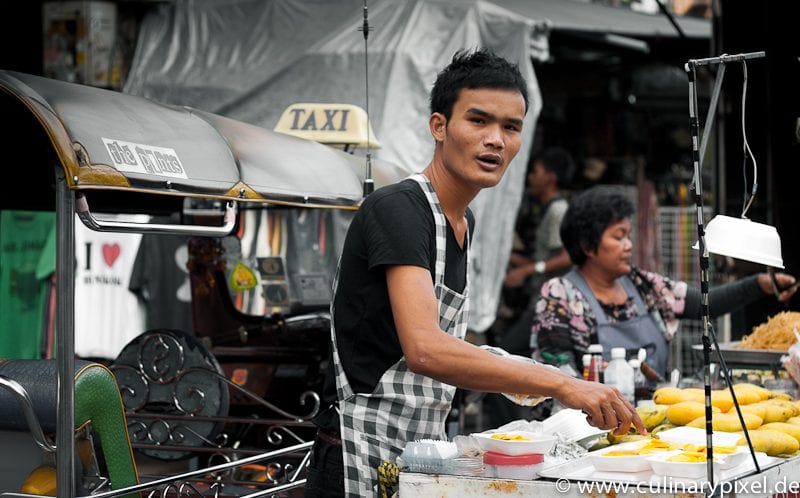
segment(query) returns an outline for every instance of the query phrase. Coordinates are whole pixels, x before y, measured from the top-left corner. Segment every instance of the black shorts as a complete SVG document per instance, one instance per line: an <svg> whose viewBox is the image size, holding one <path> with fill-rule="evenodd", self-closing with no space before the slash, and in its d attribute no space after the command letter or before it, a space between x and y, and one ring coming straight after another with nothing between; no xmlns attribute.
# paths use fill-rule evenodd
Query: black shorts
<svg viewBox="0 0 800 498"><path fill-rule="evenodd" d="M320 437L319 432L315 439L308 468L308 476L305 488L305 498L311 498L344 497L344 476L342 446L333 443L330 437Z"/></svg>

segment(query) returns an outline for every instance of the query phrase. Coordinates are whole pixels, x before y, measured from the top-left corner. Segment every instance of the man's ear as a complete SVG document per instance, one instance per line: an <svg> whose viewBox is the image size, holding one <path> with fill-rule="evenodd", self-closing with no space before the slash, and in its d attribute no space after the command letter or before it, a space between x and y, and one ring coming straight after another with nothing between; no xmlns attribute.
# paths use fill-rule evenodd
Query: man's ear
<svg viewBox="0 0 800 498"><path fill-rule="evenodd" d="M429 121L429 125L430 131L432 135L436 142L442 142L446 134L446 130L447 120L445 116L441 113L436 112L431 115Z"/></svg>

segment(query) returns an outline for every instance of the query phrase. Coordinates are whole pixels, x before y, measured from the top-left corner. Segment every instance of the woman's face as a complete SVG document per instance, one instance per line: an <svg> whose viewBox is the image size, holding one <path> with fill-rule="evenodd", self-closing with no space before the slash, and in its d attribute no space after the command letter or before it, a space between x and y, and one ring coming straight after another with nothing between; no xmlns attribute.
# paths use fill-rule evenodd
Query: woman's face
<svg viewBox="0 0 800 498"><path fill-rule="evenodd" d="M587 263L593 264L613 275L616 277L629 273L631 269L632 243L630 238L631 224L629 218L625 219L609 224L602 234L596 250L587 252Z"/></svg>

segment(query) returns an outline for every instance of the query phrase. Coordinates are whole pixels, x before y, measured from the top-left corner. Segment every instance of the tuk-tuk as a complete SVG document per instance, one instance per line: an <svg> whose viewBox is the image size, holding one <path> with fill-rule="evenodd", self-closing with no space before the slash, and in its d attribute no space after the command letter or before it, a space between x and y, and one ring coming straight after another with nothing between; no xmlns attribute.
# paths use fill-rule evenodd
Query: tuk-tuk
<svg viewBox="0 0 800 498"><path fill-rule="evenodd" d="M378 146L362 112L356 106L299 104L288 111L282 134L193 108L170 106L126 94L9 71L0 71L0 106L8 123L3 138L14 180L4 182L0 209L24 209L56 212L55 358L0 361L0 476L12 475L17 482L0 484L0 496L56 495L61 496L269 496L302 488L314 431L310 420L320 408L320 392L330 336L330 284L348 221L371 186L395 182L407 173L399 167L353 154L349 149L361 143ZM141 233L145 236L176 235L187 237L193 330L158 328L143 331L109 362L86 361L75 356L75 216L93 231ZM339 149L296 136L316 132ZM126 214L151 214L149 222L128 221ZM357 126L368 138L346 138ZM143 475L143 467L167 472Z"/></svg>

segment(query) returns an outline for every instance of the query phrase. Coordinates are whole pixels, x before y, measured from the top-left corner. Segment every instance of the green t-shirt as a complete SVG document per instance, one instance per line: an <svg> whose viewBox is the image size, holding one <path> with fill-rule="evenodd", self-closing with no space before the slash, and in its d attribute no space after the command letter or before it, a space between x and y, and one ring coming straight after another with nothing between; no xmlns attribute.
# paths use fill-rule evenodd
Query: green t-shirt
<svg viewBox="0 0 800 498"><path fill-rule="evenodd" d="M49 254L54 249L45 249L48 238L53 236L55 228L55 213L34 211L0 211L0 318L0 358L33 359L41 357L42 339L42 331L47 313L46 300L49 276L54 269L55 254Z"/></svg>

